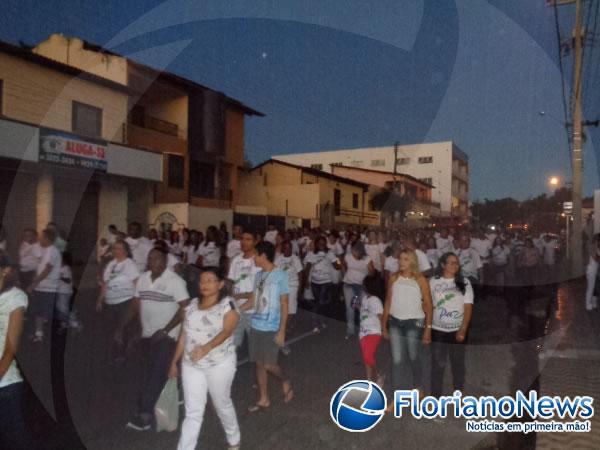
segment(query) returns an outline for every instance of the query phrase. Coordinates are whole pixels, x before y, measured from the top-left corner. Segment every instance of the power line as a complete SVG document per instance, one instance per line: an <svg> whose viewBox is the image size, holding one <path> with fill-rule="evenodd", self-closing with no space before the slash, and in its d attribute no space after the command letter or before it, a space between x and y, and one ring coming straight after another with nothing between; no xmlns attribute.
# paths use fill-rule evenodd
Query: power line
<svg viewBox="0 0 600 450"><path fill-rule="evenodd" d="M570 135L567 126L569 119L567 104L565 84L565 80L563 63L562 54L562 44L560 32L560 26L559 22L558 13L557 2L553 2L553 6L555 22L555 26L557 41L558 52L559 62L559 69L561 78L562 96L564 120L566 137L567 141L567 146L569 155L569 159L572 170L571 151L572 153Z"/></svg>

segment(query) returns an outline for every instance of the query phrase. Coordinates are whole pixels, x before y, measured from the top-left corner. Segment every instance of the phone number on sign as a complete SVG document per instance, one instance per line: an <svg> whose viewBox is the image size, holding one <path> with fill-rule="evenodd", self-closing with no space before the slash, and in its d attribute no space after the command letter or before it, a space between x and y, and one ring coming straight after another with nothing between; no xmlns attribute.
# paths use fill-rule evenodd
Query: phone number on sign
<svg viewBox="0 0 600 450"><path fill-rule="evenodd" d="M106 169L104 164L93 161L65 156L51 155L40 155L40 159L44 161L77 167L80 167L92 169Z"/></svg>

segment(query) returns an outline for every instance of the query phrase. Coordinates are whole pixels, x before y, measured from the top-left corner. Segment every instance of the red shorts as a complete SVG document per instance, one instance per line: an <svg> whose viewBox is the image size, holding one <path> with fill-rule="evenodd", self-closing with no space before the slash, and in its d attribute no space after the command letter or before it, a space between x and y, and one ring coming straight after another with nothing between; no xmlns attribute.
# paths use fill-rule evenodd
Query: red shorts
<svg viewBox="0 0 600 450"><path fill-rule="evenodd" d="M360 340L360 345L364 363L370 366L376 366L376 359L375 357L377 349L381 339L381 335L374 334L364 336Z"/></svg>

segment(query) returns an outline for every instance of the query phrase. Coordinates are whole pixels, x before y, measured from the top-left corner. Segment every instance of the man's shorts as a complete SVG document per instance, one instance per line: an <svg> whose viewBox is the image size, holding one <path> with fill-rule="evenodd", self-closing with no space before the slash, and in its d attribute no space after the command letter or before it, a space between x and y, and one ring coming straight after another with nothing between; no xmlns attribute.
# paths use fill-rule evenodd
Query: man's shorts
<svg viewBox="0 0 600 450"><path fill-rule="evenodd" d="M249 360L252 362L256 362L268 365L272 365L277 364L279 351L280 348L275 341L275 338L278 332L270 332L251 329L249 335Z"/></svg>

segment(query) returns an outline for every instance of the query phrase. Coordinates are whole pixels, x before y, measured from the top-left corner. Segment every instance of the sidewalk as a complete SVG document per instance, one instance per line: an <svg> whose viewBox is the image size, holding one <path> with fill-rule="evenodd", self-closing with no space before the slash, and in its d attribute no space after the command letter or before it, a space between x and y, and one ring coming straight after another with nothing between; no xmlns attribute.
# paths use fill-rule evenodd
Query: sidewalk
<svg viewBox="0 0 600 450"><path fill-rule="evenodd" d="M584 306L585 280L578 280L561 286L558 293L556 313L552 319L550 333L556 332L561 337L555 350L545 349L540 354L541 377L540 382L540 395L559 396L567 396L588 395L594 397L594 405L597 410L600 397L600 314L598 310L586 311ZM597 413L591 420L591 433L538 433L536 449L600 449L600 418Z"/></svg>

